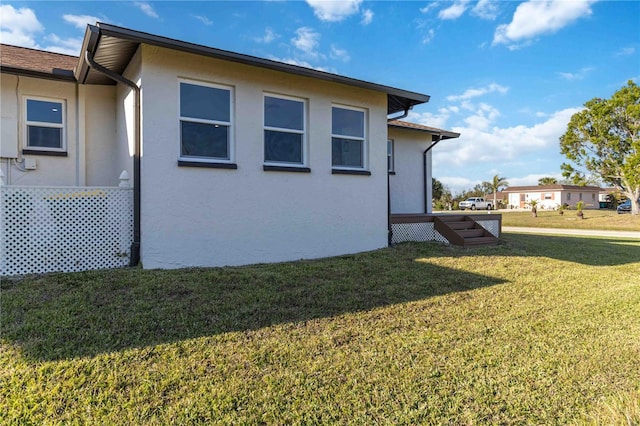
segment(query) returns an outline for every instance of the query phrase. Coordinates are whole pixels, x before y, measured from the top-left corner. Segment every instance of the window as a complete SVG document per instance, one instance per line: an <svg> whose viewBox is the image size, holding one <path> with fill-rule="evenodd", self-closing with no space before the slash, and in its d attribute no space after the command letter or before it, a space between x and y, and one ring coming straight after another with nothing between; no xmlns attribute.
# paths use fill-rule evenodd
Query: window
<svg viewBox="0 0 640 426"><path fill-rule="evenodd" d="M581 202L583 198L583 194L581 193L579 193L579 199Z"/></svg>
<svg viewBox="0 0 640 426"><path fill-rule="evenodd" d="M364 169L366 165L365 160L366 156L365 111L363 110L334 106L332 109L332 166L337 168L358 169Z"/></svg>
<svg viewBox="0 0 640 426"><path fill-rule="evenodd" d="M26 120L26 138L25 151L29 151L48 152L52 153L65 151L65 102L61 100L55 100L40 98L25 98Z"/></svg>
<svg viewBox="0 0 640 426"><path fill-rule="evenodd" d="M390 139L389 138L387 145L387 158L388 172L391 173L395 173L394 164L394 140Z"/></svg>
<svg viewBox="0 0 640 426"><path fill-rule="evenodd" d="M567 199L568 201L571 200L571 193L567 193Z"/></svg>
<svg viewBox="0 0 640 426"><path fill-rule="evenodd" d="M232 134L231 130L232 122L231 106L232 98L232 89L228 87L180 82L180 130L181 134L180 151L180 158L189 161L215 161L230 162L232 158Z"/></svg>
<svg viewBox="0 0 640 426"><path fill-rule="evenodd" d="M544 195L544 199L547 200L552 200L553 198L553 194L551 193L545 193Z"/></svg>
<svg viewBox="0 0 640 426"><path fill-rule="evenodd" d="M594 193L592 193L592 200L595 200L596 198L596 194Z"/></svg>
<svg viewBox="0 0 640 426"><path fill-rule="evenodd" d="M305 161L304 151L305 139L305 102L298 99L265 95L264 100L264 162L269 163L303 165Z"/></svg>

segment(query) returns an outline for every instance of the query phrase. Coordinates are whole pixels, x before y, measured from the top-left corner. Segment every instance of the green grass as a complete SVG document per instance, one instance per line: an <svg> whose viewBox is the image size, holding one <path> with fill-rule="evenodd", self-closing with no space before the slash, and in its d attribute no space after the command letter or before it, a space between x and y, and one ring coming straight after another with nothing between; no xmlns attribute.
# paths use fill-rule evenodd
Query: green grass
<svg viewBox="0 0 640 426"><path fill-rule="evenodd" d="M576 214L575 210L566 210L563 216L556 211L549 211L539 210L537 218L532 217L531 212L525 211L510 211L502 210L502 226L515 226L549 228L589 229L600 230L631 231L636 231L640 232L640 215L618 214L614 211L608 210L584 210L584 219L579 219Z"/></svg>
<svg viewBox="0 0 640 426"><path fill-rule="evenodd" d="M39 276L16 282L1 282L0 424L205 424L568 424L639 424L640 416L640 241L508 234L498 247L464 250L437 244L404 244L374 252L322 260L232 268L195 269L172 271L120 270Z"/></svg>

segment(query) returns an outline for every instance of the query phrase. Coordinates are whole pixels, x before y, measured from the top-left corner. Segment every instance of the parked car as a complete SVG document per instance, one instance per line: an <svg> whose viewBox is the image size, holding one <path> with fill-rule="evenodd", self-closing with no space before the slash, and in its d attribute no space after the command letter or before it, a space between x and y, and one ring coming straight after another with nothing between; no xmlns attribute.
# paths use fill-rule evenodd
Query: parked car
<svg viewBox="0 0 640 426"><path fill-rule="evenodd" d="M632 200L628 199L621 204L617 207L617 213L619 214L630 213L631 211L631 201Z"/></svg>
<svg viewBox="0 0 640 426"><path fill-rule="evenodd" d="M480 209L484 209L491 210L492 206L491 202L485 201L485 199L481 197L473 197L459 203L459 207L462 211L468 208L472 210Z"/></svg>

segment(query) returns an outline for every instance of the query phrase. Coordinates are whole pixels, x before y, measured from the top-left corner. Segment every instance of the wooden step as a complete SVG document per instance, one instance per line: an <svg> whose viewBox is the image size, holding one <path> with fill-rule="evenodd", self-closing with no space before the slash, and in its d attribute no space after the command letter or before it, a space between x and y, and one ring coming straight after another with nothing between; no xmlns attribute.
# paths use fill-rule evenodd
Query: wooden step
<svg viewBox="0 0 640 426"><path fill-rule="evenodd" d="M492 236L490 237L485 236L483 237L482 237L465 238L464 243L464 247L469 247L483 245L496 245L498 241L498 239Z"/></svg>
<svg viewBox="0 0 640 426"><path fill-rule="evenodd" d="M476 224L475 222L471 221L454 221L452 222L445 222L448 227L452 229L457 230L474 229Z"/></svg>
<svg viewBox="0 0 640 426"><path fill-rule="evenodd" d="M463 215L441 215L443 216L438 216L440 220L447 223L454 222L458 222L467 221L466 217Z"/></svg>
<svg viewBox="0 0 640 426"><path fill-rule="evenodd" d="M474 228L472 229L466 229L456 230L457 233L462 236L465 240L465 241L470 238L474 238L481 237L485 236L485 230L481 228L481 229Z"/></svg>

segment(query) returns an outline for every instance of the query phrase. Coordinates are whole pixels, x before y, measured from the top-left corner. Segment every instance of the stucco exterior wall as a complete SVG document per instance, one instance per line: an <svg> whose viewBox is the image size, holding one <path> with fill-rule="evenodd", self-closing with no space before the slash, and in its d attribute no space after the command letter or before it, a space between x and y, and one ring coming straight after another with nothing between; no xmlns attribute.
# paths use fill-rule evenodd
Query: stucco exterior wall
<svg viewBox="0 0 640 426"><path fill-rule="evenodd" d="M579 201L584 201L586 209L599 209L598 191L573 189L571 190L555 190L529 191L518 193L509 193L509 204L511 208L530 209L529 201L534 200L538 200L537 209L556 209L561 205L566 204L570 207L574 208ZM552 198L545 199L547 194ZM524 202L522 199L524 194Z"/></svg>
<svg viewBox="0 0 640 426"><path fill-rule="evenodd" d="M86 186L115 186L119 184L118 177L126 165L119 161L114 155L118 150L118 143L116 135L116 86L97 86L85 85L80 87L80 101L84 108L84 129L81 133L84 137L86 173Z"/></svg>
<svg viewBox="0 0 640 426"><path fill-rule="evenodd" d="M431 143L432 135L428 133L394 128L389 128L389 138L394 141L394 163L395 174L389 177L392 213L425 213L424 209L423 152ZM427 199L431 201L431 151L427 155ZM431 202L427 202L428 213L432 212Z"/></svg>
<svg viewBox="0 0 640 426"><path fill-rule="evenodd" d="M145 268L174 268L199 265L208 266L235 265L323 257L377 249L387 245L386 94L279 72L266 70L143 45L141 75L143 97L142 218L141 258ZM179 78L232 86L234 90L234 124L232 128L237 170L177 166L180 140L179 113ZM263 171L263 92L306 98L307 102L308 173L274 172ZM331 174L331 112L332 102L367 109L368 161L371 176Z"/></svg>
<svg viewBox="0 0 640 426"><path fill-rule="evenodd" d="M93 86L21 76L1 74L2 125L1 136L1 163L5 183L13 185L60 186L116 186L122 167L113 157L113 153L117 151L115 107L115 88L111 86ZM30 96L65 101L64 132L67 155L64 157L22 153L25 143L25 120L24 99ZM35 170L24 170L23 158L35 159L37 166Z"/></svg>
<svg viewBox="0 0 640 426"><path fill-rule="evenodd" d="M130 175L130 183L134 184L133 163L133 159L135 152L135 92L128 86L118 83L115 89L115 94L116 138L117 142L112 155L114 166L119 175L124 169ZM141 97L144 97L141 78L141 53L140 48L133 57L128 66L123 73L124 77L136 83L141 89ZM141 113L141 122L145 122L144 113Z"/></svg>
<svg viewBox="0 0 640 426"><path fill-rule="evenodd" d="M75 83L40 79L30 77L10 75L2 73L0 82L1 86L2 127L0 143L0 154L5 183L13 185L59 185L64 186L81 184L78 129L77 123L78 107ZM67 156L63 157L40 155L23 155L22 150L25 144L25 134L24 122L25 118L24 103L25 96L62 100L65 105L65 123L64 134ZM37 166L35 170L22 171L22 165L16 166L13 160L19 160L23 158L36 159ZM11 159L11 167L7 165L7 158Z"/></svg>

